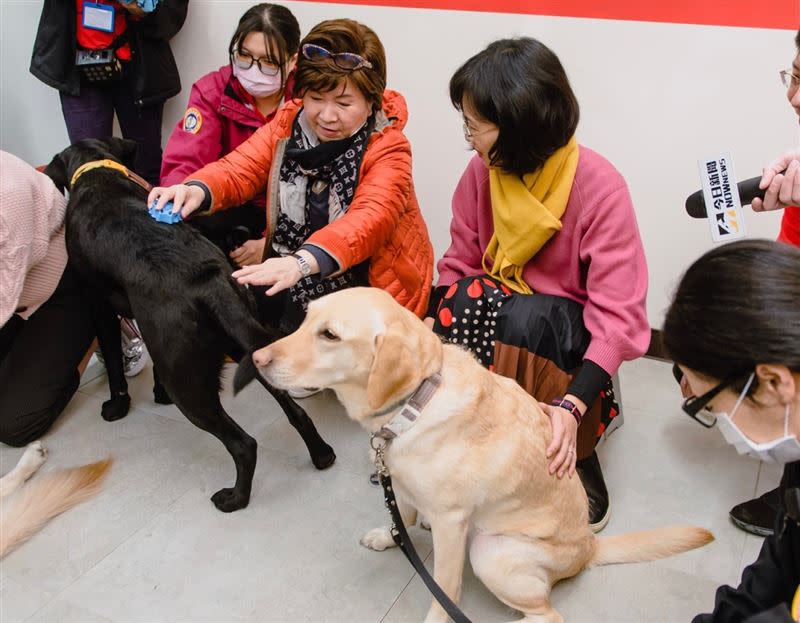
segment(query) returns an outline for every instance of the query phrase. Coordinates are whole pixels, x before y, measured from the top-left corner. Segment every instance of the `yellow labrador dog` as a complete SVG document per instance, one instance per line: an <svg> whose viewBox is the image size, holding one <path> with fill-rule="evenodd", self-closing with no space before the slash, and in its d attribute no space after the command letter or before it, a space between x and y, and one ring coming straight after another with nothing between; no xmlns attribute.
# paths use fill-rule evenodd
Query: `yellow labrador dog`
<svg viewBox="0 0 800 623"><path fill-rule="evenodd" d="M676 527L609 537L597 537L589 530L587 497L578 477L559 479L548 474L545 451L551 439L551 422L538 405L516 382L487 371L466 351L454 345L445 345L414 315L397 304L384 290L356 287L324 297L310 304L307 318L297 332L254 353L253 360L269 383L284 390L314 387L333 389L351 417L372 433L389 423L424 380L439 372L442 382L413 425L390 442L385 456L404 523L414 525L418 512L429 520L433 535L435 580L454 601L458 601L467 546L475 574L505 604L524 613L523 621L558 622L564 620L548 601L552 584L594 565L652 560L697 548L713 540L711 533L699 527ZM377 551L395 546L387 526L369 531L360 542ZM425 622L447 622L445 611L434 600Z"/></svg>
<svg viewBox="0 0 800 623"><path fill-rule="evenodd" d="M56 471L25 487L24 483L36 473L46 459L47 451L39 440L28 445L14 469L0 479L0 528L0 559L33 535L51 518L86 500L98 492L111 463L110 459L80 467ZM22 487L22 491L7 505L4 500Z"/></svg>

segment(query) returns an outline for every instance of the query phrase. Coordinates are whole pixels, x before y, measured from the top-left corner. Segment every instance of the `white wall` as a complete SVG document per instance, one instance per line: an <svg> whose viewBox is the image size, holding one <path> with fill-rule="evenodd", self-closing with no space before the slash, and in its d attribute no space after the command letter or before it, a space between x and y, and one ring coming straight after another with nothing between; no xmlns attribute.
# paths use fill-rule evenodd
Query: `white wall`
<svg viewBox="0 0 800 623"><path fill-rule="evenodd" d="M408 100L411 118L406 132L413 146L415 183L438 257L449 243L450 196L469 156L462 136L460 115L450 107L447 82L458 65L495 38L519 35L536 36L555 50L566 67L582 107L579 141L605 155L622 171L630 186L649 263L651 282L647 308L652 326L659 326L676 280L692 260L711 247L708 225L684 215L684 197L699 187L696 159L722 151L731 152L739 180L758 174L762 165L789 147L800 144L797 119L789 107L777 71L790 65L794 54L793 31L766 30L449 11L402 9L287 1L304 33L323 18L352 17L375 29L387 49L389 86L402 92ZM34 163L43 163L68 143L56 92L37 81L27 70L41 4L34 0L0 0L0 146ZM226 62L226 45L239 16L252 3L235 0L193 0L186 25L172 43L183 78L184 92L166 104L164 140L183 111L191 83L209 70ZM779 228L779 214L755 214L748 210L746 224L749 235L774 238Z"/></svg>

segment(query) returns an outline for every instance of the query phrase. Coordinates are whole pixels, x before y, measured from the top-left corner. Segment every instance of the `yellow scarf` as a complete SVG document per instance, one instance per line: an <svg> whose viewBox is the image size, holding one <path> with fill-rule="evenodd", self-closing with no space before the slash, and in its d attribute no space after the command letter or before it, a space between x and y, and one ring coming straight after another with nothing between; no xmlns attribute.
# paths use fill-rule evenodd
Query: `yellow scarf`
<svg viewBox="0 0 800 623"><path fill-rule="evenodd" d="M494 233L483 256L483 266L487 273L515 291L524 294L531 294L532 290L523 278L523 267L562 226L560 218L566 209L577 167L579 151L574 135L567 144L555 152L538 170L520 177L493 167L489 170L490 191L494 228Z"/></svg>

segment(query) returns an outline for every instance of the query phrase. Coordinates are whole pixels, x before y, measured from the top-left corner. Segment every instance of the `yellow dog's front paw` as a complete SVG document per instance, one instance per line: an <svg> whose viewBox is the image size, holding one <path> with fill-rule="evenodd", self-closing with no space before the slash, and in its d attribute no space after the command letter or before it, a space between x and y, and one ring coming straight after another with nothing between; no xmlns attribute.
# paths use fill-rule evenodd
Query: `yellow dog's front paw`
<svg viewBox="0 0 800 623"><path fill-rule="evenodd" d="M36 472L45 461L47 456L47 451L40 440L38 440L28 445L19 463L19 466L26 479Z"/></svg>
<svg viewBox="0 0 800 623"><path fill-rule="evenodd" d="M391 535L389 528L385 527L382 527L371 530L363 536L359 543L367 548L376 551L382 551L389 548L395 547L396 545Z"/></svg>

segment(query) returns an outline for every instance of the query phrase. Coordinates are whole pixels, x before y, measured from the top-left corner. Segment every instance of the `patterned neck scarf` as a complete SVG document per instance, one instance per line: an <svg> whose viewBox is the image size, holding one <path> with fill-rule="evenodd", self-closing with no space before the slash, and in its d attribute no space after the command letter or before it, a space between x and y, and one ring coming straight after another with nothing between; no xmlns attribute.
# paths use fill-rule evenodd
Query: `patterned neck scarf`
<svg viewBox="0 0 800 623"><path fill-rule="evenodd" d="M294 120L280 172L279 210L273 242L273 250L282 256L293 253L303 244L313 232L310 220L310 205L327 205L328 217L326 225L345 214L355 195L361 163L375 124L374 115L369 118L363 127L350 137L336 141L318 142L315 146L303 127L303 111ZM332 278L321 278L319 274L303 278L290 289L291 301L306 310L309 301L339 289L358 285L352 268Z"/></svg>

